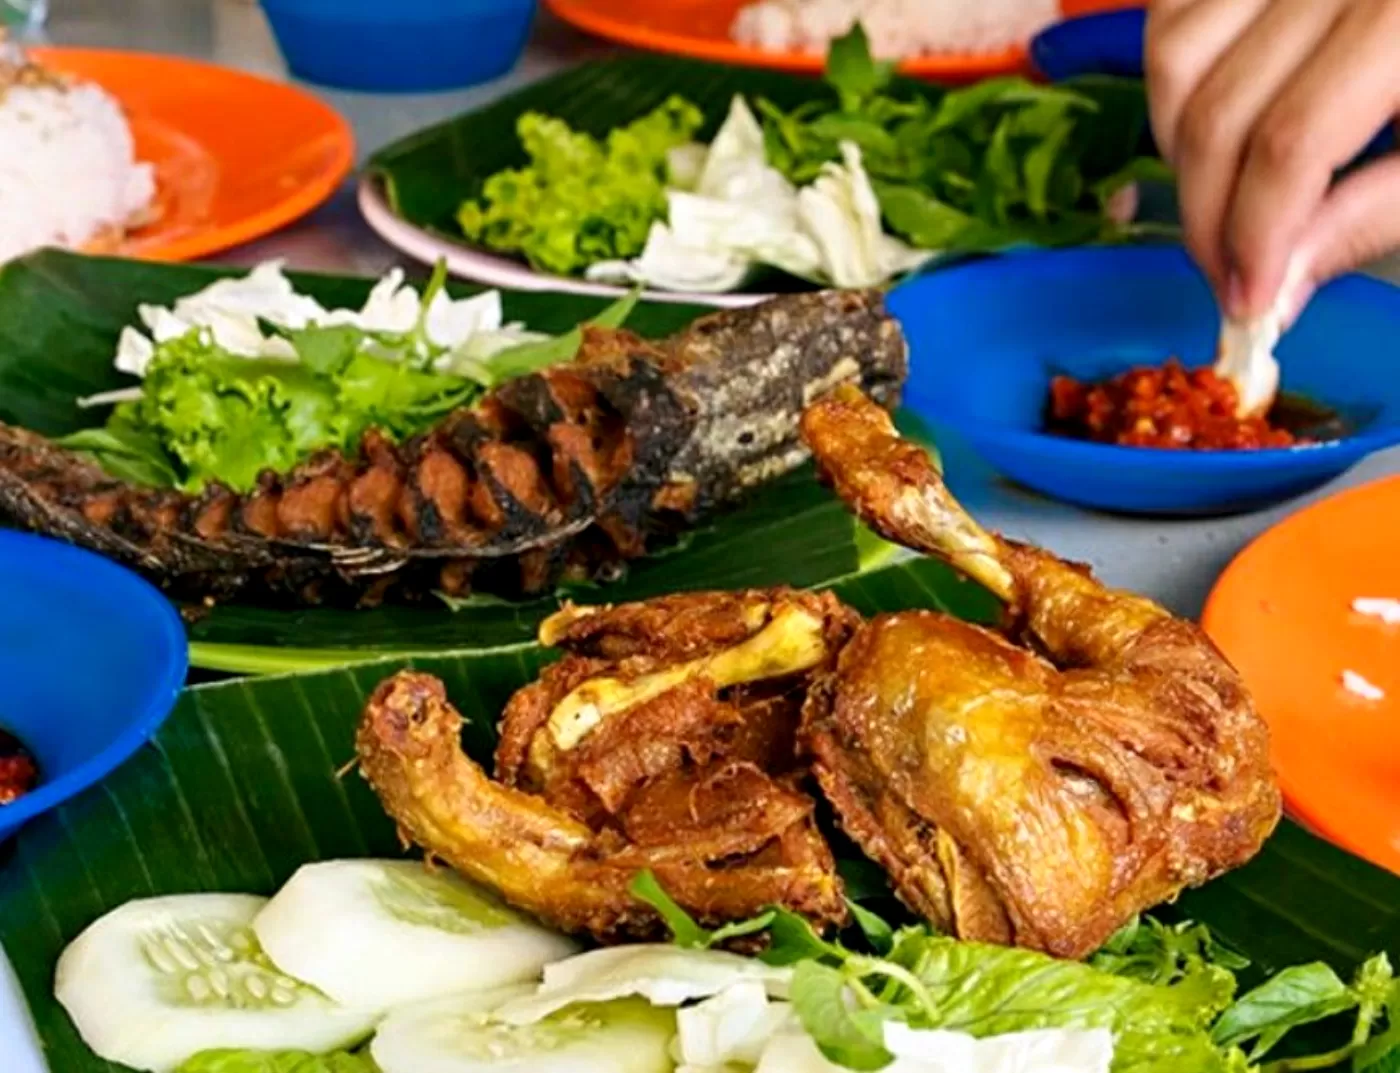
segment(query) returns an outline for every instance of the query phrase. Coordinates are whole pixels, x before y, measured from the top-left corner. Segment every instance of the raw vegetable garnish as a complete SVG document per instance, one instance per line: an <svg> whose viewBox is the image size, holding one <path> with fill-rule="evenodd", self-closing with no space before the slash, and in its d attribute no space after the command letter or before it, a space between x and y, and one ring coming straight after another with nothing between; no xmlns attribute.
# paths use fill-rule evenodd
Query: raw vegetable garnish
<svg viewBox="0 0 1400 1073"><path fill-rule="evenodd" d="M1133 155L1143 130L1142 87L1136 82L1107 78L1086 78L1047 88L1013 76L988 80L934 99L894 84L892 65L872 59L860 25L831 45L826 78L837 94L837 104L813 100L787 113L762 100L757 104L763 118L770 162L795 182L809 182L828 163L840 159L843 141L859 146L889 228L916 247L953 253L987 252L1021 244L1056 246L1126 237L1136 229L1109 216L1110 200L1124 187L1140 179L1170 179L1170 172L1161 160Z"/></svg>
<svg viewBox="0 0 1400 1073"><path fill-rule="evenodd" d="M641 251L652 222L666 213L664 184L668 151L688 142L704 121L695 105L674 96L651 114L609 133L603 143L555 118L529 112L519 119L517 131L531 164L524 168L500 172L486 180L480 199L463 203L457 219L467 237L494 249L521 253L538 269L564 274L576 273L595 261L632 257Z"/></svg>
<svg viewBox="0 0 1400 1073"><path fill-rule="evenodd" d="M320 1055L304 1052L273 1052L238 1050L221 1050L204 1052L194 1056L180 1066L175 1073L379 1073L368 1054L342 1052Z"/></svg>
<svg viewBox="0 0 1400 1073"><path fill-rule="evenodd" d="M768 963L793 967L790 1000L802 1026L829 1060L855 1071L880 1070L894 1058L885 1047L887 1024L896 1023L919 1029L945 1029L982 1037L1045 1029L1109 1029L1115 1037L1113 1073L1290 1073L1350 1066L1357 1073L1387 1073L1400 1068L1400 986L1384 953L1368 959L1348 985L1328 965L1316 963L1285 969L1237 997L1236 973L1248 968L1247 961L1219 944L1204 926L1190 923L1167 925L1149 918L1132 922L1086 963L1062 961L1037 952L954 940L921 925L896 929L868 909L852 905L866 951L820 937L803 917L779 908L714 933L701 929L648 873L642 873L631 890L663 917L679 946L708 947L729 938L767 932L769 944L760 957ZM1295 1028L1351 1017L1350 1029L1333 1049L1266 1060Z"/></svg>
<svg viewBox="0 0 1400 1073"><path fill-rule="evenodd" d="M631 279L674 290L720 291L742 286L761 264L819 284L870 286L911 270L932 254L987 253L1019 245L1055 246L1126 239L1158 229L1128 222L1134 208L1117 197L1139 180L1171 180L1169 168L1158 158L1136 155L1147 121L1142 89L1138 82L1093 76L1050 87L1008 76L942 94L894 79L892 64L874 61L860 24L830 47L826 78L829 94L786 111L767 100L733 100L728 120L710 146L685 144L702 123L698 109L677 97L601 142L534 111L521 117L517 129L531 164L489 177L480 199L465 202L457 218L467 237L491 249L521 254L538 270L612 280Z"/></svg>
<svg viewBox="0 0 1400 1073"><path fill-rule="evenodd" d="M377 428L396 441L414 436L504 381L574 357L582 338L579 329L554 339L501 321L499 294L491 292L456 301L445 293L446 267L439 263L421 297L395 273L381 281L361 311L325 310L295 291L273 263L243 279L222 281L168 309L142 310L154 341L129 330L118 353L118 368L143 378L140 386L88 400L88 404L118 403L103 427L79 431L59 442L92 455L113 476L140 484L197 492L215 480L242 494L253 489L264 470L285 473L319 449L353 451L367 430ZM618 328L636 305L630 295L599 314L591 323Z"/></svg>

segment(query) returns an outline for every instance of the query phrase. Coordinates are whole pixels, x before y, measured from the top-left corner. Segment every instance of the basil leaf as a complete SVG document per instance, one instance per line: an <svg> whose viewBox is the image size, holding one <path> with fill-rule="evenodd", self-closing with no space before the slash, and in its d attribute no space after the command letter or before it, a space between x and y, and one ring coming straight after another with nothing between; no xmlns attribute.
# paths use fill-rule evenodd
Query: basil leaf
<svg viewBox="0 0 1400 1073"><path fill-rule="evenodd" d="M790 1001L804 1028L827 1058L852 1070L869 1071L881 1069L893 1060L883 1043L883 1027L890 1011L888 1007L870 1009L852 1008L847 978L840 970L812 961L803 961L796 966L790 989Z"/></svg>
<svg viewBox="0 0 1400 1073"><path fill-rule="evenodd" d="M583 342L583 325L554 338L518 344L500 351L482 363L482 374L479 378L484 387L491 388L510 380L536 372L549 366L572 360L577 354ZM585 324L589 326L615 329L622 327L635 309L641 297L641 289L634 289L607 307Z"/></svg>
<svg viewBox="0 0 1400 1073"><path fill-rule="evenodd" d="M729 923L713 931L709 937L709 946L720 945L730 940L756 934L767 930L773 922L776 915L776 911L768 911L748 920Z"/></svg>
<svg viewBox="0 0 1400 1073"><path fill-rule="evenodd" d="M878 183L875 187L882 211L891 229L920 249L941 250L955 246L959 237L969 230L974 221L967 214L913 186Z"/></svg>
<svg viewBox="0 0 1400 1073"><path fill-rule="evenodd" d="M894 63L874 61L870 51L868 39L862 24L858 20L847 34L831 43L826 64L826 76L828 83L839 93L843 111L856 112L866 100L886 87L891 81L895 67Z"/></svg>
<svg viewBox="0 0 1400 1073"><path fill-rule="evenodd" d="M1212 1030L1212 1037L1217 1045L1228 1047L1255 1041L1249 1057L1255 1062L1274 1047L1291 1028L1326 1019L1356 1007L1357 997L1327 964L1315 963L1286 969L1237 1000L1220 1018Z"/></svg>
<svg viewBox="0 0 1400 1073"><path fill-rule="evenodd" d="M877 954L888 954L894 946L894 930L879 913L873 913L858 902L854 902L847 898L846 905L865 939Z"/></svg>
<svg viewBox="0 0 1400 1073"><path fill-rule="evenodd" d="M1388 1022L1386 1029L1372 1038L1355 1053L1352 1066L1355 1073L1400 1073L1400 982L1392 982L1388 988L1384 1005Z"/></svg>
<svg viewBox="0 0 1400 1073"><path fill-rule="evenodd" d="M1218 944L1206 927L1188 922L1169 927L1152 918L1137 918L1118 932L1089 961L1100 970L1158 985L1169 985L1210 965L1236 972L1249 966L1248 960Z"/></svg>
<svg viewBox="0 0 1400 1073"><path fill-rule="evenodd" d="M1050 209L1050 185L1061 157L1073 133L1074 127L1073 120L1062 119L1046 133L1042 139L1026 153L1022 166L1027 207L1034 217L1042 220L1046 218Z"/></svg>
<svg viewBox="0 0 1400 1073"><path fill-rule="evenodd" d="M1142 157L1132 160L1110 175L1094 184L1093 193L1101 204L1105 203L1116 193L1129 184L1143 182L1174 183L1175 173L1167 163L1159 159Z"/></svg>
<svg viewBox="0 0 1400 1073"><path fill-rule="evenodd" d="M815 961L830 958L842 960L846 957L846 952L836 945L828 942L820 937L807 919L791 911L779 908L775 910L769 927L770 945L760 956L760 960L770 965L781 966L794 965L808 960Z"/></svg>
<svg viewBox="0 0 1400 1073"><path fill-rule="evenodd" d="M629 891L634 897L655 909L672 934L673 942L680 947L698 949L708 948L712 942L712 935L698 924L683 908L670 897L649 869L638 873L629 886Z"/></svg>

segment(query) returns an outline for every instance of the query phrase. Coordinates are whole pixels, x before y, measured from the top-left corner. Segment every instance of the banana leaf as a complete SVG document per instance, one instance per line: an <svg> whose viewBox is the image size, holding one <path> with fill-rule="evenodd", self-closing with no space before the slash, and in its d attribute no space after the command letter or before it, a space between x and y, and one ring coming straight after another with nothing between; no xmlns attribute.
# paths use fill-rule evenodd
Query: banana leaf
<svg viewBox="0 0 1400 1073"><path fill-rule="evenodd" d="M455 217L463 202L479 198L490 175L529 164L516 129L525 113L539 112L562 120L574 129L598 138L651 112L675 95L694 103L705 120L696 138L708 143L723 122L736 94L752 102L766 100L783 112L837 103L837 93L828 85L809 77L755 68L739 68L667 56L630 55L596 60L527 86L487 106L414 133L377 151L368 162L366 172L381 185L391 211L408 224L457 244L471 247ZM1097 113L1081 120L1071 144L1083 156L1071 181L1089 185L1115 175L1139 154L1155 155L1148 133L1146 100L1141 81L1088 75L1065 84L1095 102ZM949 260L964 254L987 253L1024 244L1065 245L1085 241L1098 233L1093 220L1073 219L1046 227L997 225L981 230L969 246L945 251ZM923 98L935 103L948 92L944 86L898 77L893 90L904 99ZM779 272L764 272L744 288L753 293L810 286Z"/></svg>
<svg viewBox="0 0 1400 1073"><path fill-rule="evenodd" d="M489 762L495 721L509 694L532 678L548 654L527 644L508 651L465 653L426 659L395 659L297 676L241 679L187 690L158 738L105 783L22 830L9 860L0 866L0 938L31 1006L54 1073L120 1073L89 1053L52 997L53 968L63 947L98 916L135 897L204 891L271 893L302 863L326 858L400 855L393 826L359 776L336 774L353 755L352 736L364 700L379 680L407 664L440 676L468 720L464 741L476 758ZM1345 973L1368 954L1382 949L1400 954L1400 878L1380 871L1286 823L1254 863L1182 898L1176 911L1203 922L1266 971L1319 958ZM993 611L989 596L971 584L948 585L946 567L923 560L898 563L838 586L842 595L867 611L937 605L980 618Z"/></svg>
<svg viewBox="0 0 1400 1073"><path fill-rule="evenodd" d="M120 329L135 322L138 303L167 304L229 272L203 267L158 265L46 251L0 268L0 420L55 436L102 423L106 412L79 410L75 399L132 384L112 367L112 358ZM365 611L279 610L231 604L200 614L189 626L194 666L239 674L305 670L395 654L500 648L530 641L540 618L558 605L554 598L523 604L474 599L452 613L446 605ZM679 549L635 565L625 582L605 589L607 599L626 599L688 589L775 585L816 586L858 571L865 542L847 511L804 470L759 492L746 505L690 535ZM508 293L502 294L506 317L546 332L564 332L599 311L606 301L578 296ZM373 281L341 277L296 275L297 286L329 307L361 304ZM676 332L703 311L670 304L641 304L627 326L647 336Z"/></svg>
<svg viewBox="0 0 1400 1073"><path fill-rule="evenodd" d="M470 112L415 133L376 152L367 163L367 171L382 181L391 209L406 221L459 243L465 241L454 217L463 200L479 196L486 178L502 169L520 166L527 162L516 131L517 120L526 112L538 111L563 119L576 130L601 138L613 129L653 110L674 94L683 96L698 107L707 120L697 137L708 142L721 125L734 94L766 98L786 110L810 100L834 98L830 91L814 79L760 69L730 67L679 58L641 55L600 60L578 66L506 96L479 111ZM928 84L906 83L927 94L942 92Z"/></svg>

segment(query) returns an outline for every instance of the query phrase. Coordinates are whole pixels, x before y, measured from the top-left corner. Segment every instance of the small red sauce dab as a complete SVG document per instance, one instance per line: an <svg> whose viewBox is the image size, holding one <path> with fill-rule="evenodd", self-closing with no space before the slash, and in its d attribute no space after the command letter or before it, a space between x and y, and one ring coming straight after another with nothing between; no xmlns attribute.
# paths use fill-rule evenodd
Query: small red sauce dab
<svg viewBox="0 0 1400 1073"><path fill-rule="evenodd" d="M38 768L31 755L19 740L6 731L0 729L0 805L10 804L35 788L39 780Z"/></svg>
<svg viewBox="0 0 1400 1073"><path fill-rule="evenodd" d="M1275 612L1275 608L1272 602L1266 598L1260 601L1259 606L1262 613L1267 614L1272 614Z"/></svg>

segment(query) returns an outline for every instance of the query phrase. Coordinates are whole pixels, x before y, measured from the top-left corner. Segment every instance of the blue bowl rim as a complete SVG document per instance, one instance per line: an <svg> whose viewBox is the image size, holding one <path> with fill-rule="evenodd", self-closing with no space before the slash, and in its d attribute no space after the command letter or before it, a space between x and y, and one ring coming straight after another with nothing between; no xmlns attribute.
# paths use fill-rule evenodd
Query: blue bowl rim
<svg viewBox="0 0 1400 1073"><path fill-rule="evenodd" d="M1044 77L1050 77L1042 61L1047 53L1063 47L1064 41L1096 32L1123 35L1123 28L1130 27L1139 33L1146 20L1146 12L1144 8L1131 7L1119 9L1087 12L1067 17L1053 23L1034 36L1028 44L1028 54L1035 70ZM1137 53L1138 61L1134 66L1141 68L1141 50L1130 46L1130 51ZM1113 44L1120 44L1124 38L1120 36ZM1080 75L1093 73L1085 70L1076 73Z"/></svg>
<svg viewBox="0 0 1400 1073"><path fill-rule="evenodd" d="M1304 462L1357 459L1400 443L1400 423L1389 424L1338 440L1312 445L1251 450L1178 450L1099 444L979 419L941 406L935 398L919 392L917 368L911 370L905 397L924 418L952 426L975 440L1028 449L1044 449L1048 443L1074 461L1111 463L1131 460L1134 465L1156 471L1276 470ZM1180 244L1158 243L1134 246L1109 246L1017 251L934 270L903 283L894 290L933 288L957 275L1001 271L1011 267L1033 277L1047 275L1056 265L1083 259L1091 265L1112 260L1155 267L1173 267L1188 275L1199 272ZM1341 291L1351 300L1381 304L1400 312L1400 287L1358 274L1347 274L1328 283L1319 295Z"/></svg>
<svg viewBox="0 0 1400 1073"><path fill-rule="evenodd" d="M177 610L155 587L133 572L101 556L61 541L10 530L0 530L0 555L24 549L62 561L125 590L133 601L143 601L152 609L160 641L170 646L173 656L159 678L153 682L142 705L132 715L126 727L112 744L52 780L47 780L9 805L0 806L0 833L11 832L24 823L60 805L100 782L134 755L144 745L151 740L173 710L188 672L188 647L184 626Z"/></svg>

